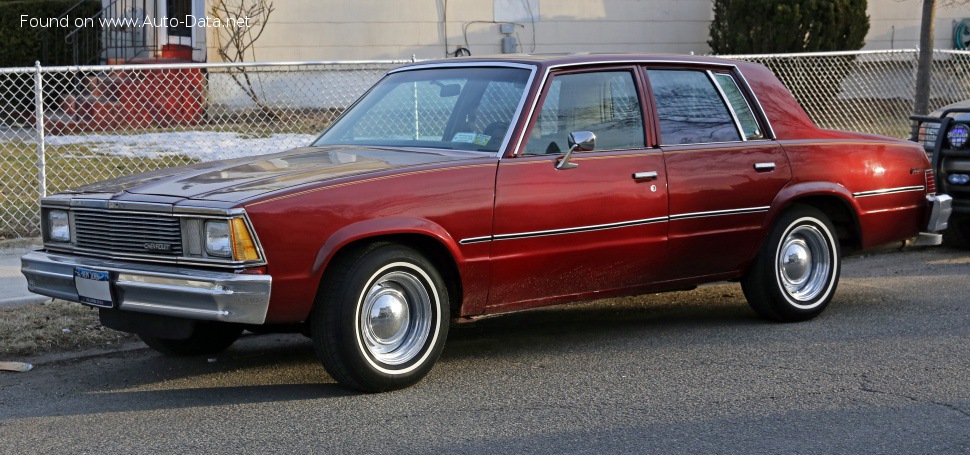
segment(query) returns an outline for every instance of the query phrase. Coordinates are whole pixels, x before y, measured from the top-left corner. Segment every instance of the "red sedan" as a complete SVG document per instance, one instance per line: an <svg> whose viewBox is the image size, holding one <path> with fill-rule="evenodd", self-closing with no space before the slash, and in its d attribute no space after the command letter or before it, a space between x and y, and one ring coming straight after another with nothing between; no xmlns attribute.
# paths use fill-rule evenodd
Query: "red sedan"
<svg viewBox="0 0 970 455"><path fill-rule="evenodd" d="M309 335L325 368L342 385L369 392L410 386L428 373L444 346L449 324L485 315L582 300L687 288L706 282L737 279L755 312L775 321L802 321L822 313L836 292L842 254L909 239L918 244L937 244L950 214L950 197L936 194L930 163L919 145L886 137L818 129L769 69L756 64L702 57L627 55L587 55L457 59L412 64L391 71L307 147L276 154L180 167L93 184L42 199L44 249L23 257L23 271L33 292L99 307L103 325L139 334L150 347L172 355L210 354L227 348L244 331L300 331Z"/></svg>

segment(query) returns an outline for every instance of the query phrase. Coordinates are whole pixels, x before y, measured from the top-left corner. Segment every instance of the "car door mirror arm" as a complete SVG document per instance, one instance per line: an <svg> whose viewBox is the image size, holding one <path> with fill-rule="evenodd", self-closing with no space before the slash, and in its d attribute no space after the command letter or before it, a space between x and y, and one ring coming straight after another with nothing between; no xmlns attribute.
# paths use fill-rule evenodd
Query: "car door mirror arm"
<svg viewBox="0 0 970 455"><path fill-rule="evenodd" d="M568 140L570 148L564 156L556 161L555 169L560 170L564 170L576 168L579 164L570 162L571 154L575 151L591 151L595 149L596 137L594 133L587 131L577 131L569 134Z"/></svg>

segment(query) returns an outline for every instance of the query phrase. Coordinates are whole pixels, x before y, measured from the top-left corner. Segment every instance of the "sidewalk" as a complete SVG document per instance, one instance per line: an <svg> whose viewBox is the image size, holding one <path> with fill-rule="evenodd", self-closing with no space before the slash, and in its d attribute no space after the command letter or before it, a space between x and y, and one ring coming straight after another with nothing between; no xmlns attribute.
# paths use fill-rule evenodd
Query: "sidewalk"
<svg viewBox="0 0 970 455"><path fill-rule="evenodd" d="M20 241L0 241L0 308L7 308L50 301L50 298L34 294L27 291L27 283L20 271L20 257L36 247L30 239Z"/></svg>

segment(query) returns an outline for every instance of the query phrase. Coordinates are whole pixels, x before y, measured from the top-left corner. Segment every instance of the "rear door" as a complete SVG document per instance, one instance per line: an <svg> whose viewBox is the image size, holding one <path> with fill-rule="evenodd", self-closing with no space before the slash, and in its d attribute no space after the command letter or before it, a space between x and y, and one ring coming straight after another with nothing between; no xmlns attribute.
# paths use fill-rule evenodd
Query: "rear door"
<svg viewBox="0 0 970 455"><path fill-rule="evenodd" d="M667 167L670 216L668 278L712 277L737 271L752 257L761 242L760 236L771 202L792 177L789 162L781 146L766 135L764 121L751 109L754 104L740 88L739 75L729 70L670 68L647 68L647 74L657 110L659 139Z"/></svg>
<svg viewBox="0 0 970 455"><path fill-rule="evenodd" d="M627 288L652 281L665 253L667 204L666 183L662 152L648 147L643 112L645 104L640 89L641 73L634 67L613 68L555 73L546 83L545 90L519 153L501 160L498 168L492 249L493 279L489 299L491 312L548 304L554 298L598 291ZM568 135L578 131L591 131L598 137L595 151L573 153L570 162L579 165L571 169L557 169L556 165L569 149Z"/></svg>

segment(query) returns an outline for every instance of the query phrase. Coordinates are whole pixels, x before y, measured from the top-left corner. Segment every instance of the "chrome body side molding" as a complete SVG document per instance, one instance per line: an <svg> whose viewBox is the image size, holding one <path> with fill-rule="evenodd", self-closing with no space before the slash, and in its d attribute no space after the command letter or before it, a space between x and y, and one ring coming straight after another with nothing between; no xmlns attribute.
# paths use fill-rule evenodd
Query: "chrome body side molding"
<svg viewBox="0 0 970 455"><path fill-rule="evenodd" d="M582 226L558 229L517 233L497 234L490 236L484 236L461 239L458 244L464 245L484 242L568 234L629 227L685 219L746 214L766 212L771 208L768 206L701 212L686 213L667 216L596 225Z"/></svg>
<svg viewBox="0 0 970 455"><path fill-rule="evenodd" d="M913 186L890 188L873 190L853 193L853 197L858 198L868 197L892 194L925 190L924 186L920 185L918 186Z"/></svg>

